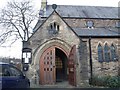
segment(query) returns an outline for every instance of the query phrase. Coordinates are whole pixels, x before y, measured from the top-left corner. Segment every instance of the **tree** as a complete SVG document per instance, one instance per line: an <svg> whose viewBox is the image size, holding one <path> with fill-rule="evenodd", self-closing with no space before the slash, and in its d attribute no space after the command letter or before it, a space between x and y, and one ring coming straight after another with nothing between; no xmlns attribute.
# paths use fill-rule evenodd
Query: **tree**
<svg viewBox="0 0 120 90"><path fill-rule="evenodd" d="M7 6L1 10L0 15L1 13L0 18L0 25L4 27L3 29L2 27L2 32L0 32L1 33L0 36L0 44L2 44L8 39L12 39L12 43L13 43L17 40L21 38L22 41L27 41L31 34L32 30L34 26L33 27L33 22L38 18L37 15L39 13L35 12L37 10L34 10L34 8L31 2L32 1L28 1L24 0L24 1L19 2L11 1L13 2L8 2Z"/></svg>

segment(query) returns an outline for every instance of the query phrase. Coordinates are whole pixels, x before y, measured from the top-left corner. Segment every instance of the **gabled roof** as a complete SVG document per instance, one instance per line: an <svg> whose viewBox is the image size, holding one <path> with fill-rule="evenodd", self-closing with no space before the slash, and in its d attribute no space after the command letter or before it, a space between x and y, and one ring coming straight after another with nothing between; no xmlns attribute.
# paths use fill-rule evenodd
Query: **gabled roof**
<svg viewBox="0 0 120 90"><path fill-rule="evenodd" d="M42 27L43 24L55 13L61 18L59 19L62 19L64 23L68 26L77 37L79 37L77 33L76 35L76 33L65 21L56 11L57 10L52 11L52 13L46 18L47 19L41 22L41 20L38 20L38 21L35 26L33 30L34 32L28 40L29 42L30 38L32 38L33 35L38 31L40 27Z"/></svg>
<svg viewBox="0 0 120 90"><path fill-rule="evenodd" d="M33 27L33 32L35 32L40 26L44 21L40 20L38 20L34 28Z"/></svg>
<svg viewBox="0 0 120 90"><path fill-rule="evenodd" d="M117 19L119 18L118 15L118 7L107 7L93 6L79 6L65 5L57 5L57 9L56 10L59 14L61 17L66 17L81 18L106 18L104 19L108 18ZM53 5L47 5L46 16L44 17L48 17L51 13L53 11L52 6Z"/></svg>

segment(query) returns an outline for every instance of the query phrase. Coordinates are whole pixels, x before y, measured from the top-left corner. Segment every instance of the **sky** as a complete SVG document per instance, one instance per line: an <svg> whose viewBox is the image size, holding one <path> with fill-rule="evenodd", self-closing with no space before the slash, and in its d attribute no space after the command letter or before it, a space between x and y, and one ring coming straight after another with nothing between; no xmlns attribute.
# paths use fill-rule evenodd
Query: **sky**
<svg viewBox="0 0 120 90"><path fill-rule="evenodd" d="M48 4L53 5L51 4L64 5L80 5L85 6L83 5L88 6L101 6L114 7L118 7L118 3L120 0L47 0ZM21 58L21 56L22 44L20 40L18 41L11 46L0 46L0 57L6 57L17 58ZM33 4L37 10L39 10L41 6L41 0L30 0L34 3ZM0 9L6 6L7 2L12 0L0 0ZM17 1L19 0L15 0Z"/></svg>

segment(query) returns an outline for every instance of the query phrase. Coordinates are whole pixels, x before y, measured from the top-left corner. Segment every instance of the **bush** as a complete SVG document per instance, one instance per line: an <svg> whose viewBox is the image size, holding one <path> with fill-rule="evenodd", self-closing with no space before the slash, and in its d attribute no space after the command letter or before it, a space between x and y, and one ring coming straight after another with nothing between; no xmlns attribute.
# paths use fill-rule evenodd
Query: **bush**
<svg viewBox="0 0 120 90"><path fill-rule="evenodd" d="M97 77L99 76L94 76L92 79L92 80L91 84L95 86L99 86L110 87L120 87L120 76L105 76Z"/></svg>
<svg viewBox="0 0 120 90"><path fill-rule="evenodd" d="M120 87L120 77L114 76L111 77L107 79L109 80L106 82L107 86L112 87Z"/></svg>

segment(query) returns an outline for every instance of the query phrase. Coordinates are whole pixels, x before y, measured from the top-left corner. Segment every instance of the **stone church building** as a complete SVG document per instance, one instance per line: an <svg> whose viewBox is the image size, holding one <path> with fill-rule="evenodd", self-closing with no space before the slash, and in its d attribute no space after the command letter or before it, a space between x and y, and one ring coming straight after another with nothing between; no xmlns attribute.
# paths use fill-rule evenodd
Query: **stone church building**
<svg viewBox="0 0 120 90"><path fill-rule="evenodd" d="M27 72L26 70L26 74L31 81L31 83L35 83L34 82L38 85L52 85L56 84L56 81L60 83L65 81L69 83L71 85L78 87L85 84L89 84L89 81L92 76L115 76L120 75L120 43L119 38L120 38L119 34L118 29L120 29L120 19L118 16L118 8L116 7L111 7L89 6L84 6L62 5L47 5L47 0L41 0L41 7L39 15L39 19L33 31L32 35L26 43L25 49L26 48L31 48L32 50L32 61L29 65L29 68Z"/></svg>

